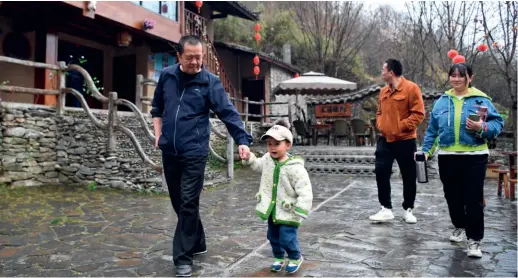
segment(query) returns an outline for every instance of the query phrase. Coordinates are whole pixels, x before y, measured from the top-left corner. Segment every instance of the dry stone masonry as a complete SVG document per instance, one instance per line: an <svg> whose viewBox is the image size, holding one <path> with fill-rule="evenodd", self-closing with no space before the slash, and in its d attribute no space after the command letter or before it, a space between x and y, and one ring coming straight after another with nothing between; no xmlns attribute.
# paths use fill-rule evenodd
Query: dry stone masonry
<svg viewBox="0 0 518 278"><path fill-rule="evenodd" d="M128 137L116 131L116 147L113 153L107 153L107 132L95 127L82 109L66 109L64 116L58 118L54 108L46 106L3 102L0 106L1 143L0 148L1 159L0 164L0 183L15 186L36 186L50 184L87 185L94 183L99 186L144 191L162 191L162 177L142 160ZM143 148L152 161L161 164L161 154L146 137L136 117L130 112L119 112L117 121L134 132ZM222 172L207 168L205 179L208 181L222 179ZM102 121L106 121L108 115L106 110L94 111L95 116ZM225 126L216 119L210 119L219 131L225 133ZM211 140L214 144L224 145L223 139L219 139L212 133ZM148 126L152 129L152 119L147 117ZM259 128L252 127L258 135Z"/></svg>

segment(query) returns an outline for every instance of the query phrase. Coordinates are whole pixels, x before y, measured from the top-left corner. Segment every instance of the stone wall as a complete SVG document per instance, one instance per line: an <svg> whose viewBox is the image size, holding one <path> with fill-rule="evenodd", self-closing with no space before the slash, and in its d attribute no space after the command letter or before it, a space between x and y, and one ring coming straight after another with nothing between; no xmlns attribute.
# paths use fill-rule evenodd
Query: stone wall
<svg viewBox="0 0 518 278"><path fill-rule="evenodd" d="M57 183L58 173L56 169L56 149L57 127L53 112L43 107L32 107L28 105L21 104L17 105L8 105L4 110L4 105L9 103L2 102L2 137L1 168L3 173L0 179L0 183L8 183L14 186L36 186L48 183Z"/></svg>
<svg viewBox="0 0 518 278"><path fill-rule="evenodd" d="M82 109L68 108L63 117L57 117L54 108L38 105L2 102L0 106L1 136L0 154L2 158L0 165L0 183L16 186L33 186L58 183L86 185L94 182L100 186L137 190L162 191L162 177L144 162L138 155L129 138L124 134L116 132L116 147L114 153L106 153L107 132L94 126ZM118 112L118 121L133 131L149 158L156 163L161 164L161 154L146 137L136 117L130 112ZM206 180L221 179L225 173L212 169L206 169ZM218 152L224 156L226 141L211 134L211 140L215 146L223 146ZM94 110L95 117L104 122L107 118L107 110ZM221 133L227 132L224 125L217 119L210 119ZM261 132L258 127L258 123L253 123L254 137L258 140ZM152 119L148 115L145 120L152 131Z"/></svg>
<svg viewBox="0 0 518 278"><path fill-rule="evenodd" d="M271 94L270 99L274 102L283 102L296 103L296 96L292 95L273 95L274 89L282 82L293 78L293 75L291 73L272 65L270 71L270 78ZM271 105L271 114L282 115L288 115L288 105ZM304 96L298 96L298 103L301 108L306 112L306 97ZM297 112L295 106L292 106L292 121L297 120L296 114ZM288 118L286 117L282 119L288 123ZM272 120L280 120L280 117ZM306 119L308 114L306 113Z"/></svg>

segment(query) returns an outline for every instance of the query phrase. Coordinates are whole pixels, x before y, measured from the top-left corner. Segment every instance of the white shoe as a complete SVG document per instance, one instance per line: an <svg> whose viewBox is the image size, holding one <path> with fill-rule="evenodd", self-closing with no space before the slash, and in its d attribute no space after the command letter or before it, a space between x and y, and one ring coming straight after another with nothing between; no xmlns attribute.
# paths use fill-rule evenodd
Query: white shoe
<svg viewBox="0 0 518 278"><path fill-rule="evenodd" d="M453 232L449 239L450 241L459 243L464 241L466 236L465 230L463 229L459 229L455 228Z"/></svg>
<svg viewBox="0 0 518 278"><path fill-rule="evenodd" d="M412 210L413 209L409 208L405 211L404 217L405 221L410 224L415 224L417 221L416 217L413 215Z"/></svg>
<svg viewBox="0 0 518 278"><path fill-rule="evenodd" d="M379 212L375 214L370 216L369 219L376 222L383 222L388 221L394 219L394 216L391 209L388 209L384 207L383 206Z"/></svg>
<svg viewBox="0 0 518 278"><path fill-rule="evenodd" d="M468 257L481 258L482 256L482 252L480 246L480 241L476 241L471 239L468 240L467 249L467 253Z"/></svg>

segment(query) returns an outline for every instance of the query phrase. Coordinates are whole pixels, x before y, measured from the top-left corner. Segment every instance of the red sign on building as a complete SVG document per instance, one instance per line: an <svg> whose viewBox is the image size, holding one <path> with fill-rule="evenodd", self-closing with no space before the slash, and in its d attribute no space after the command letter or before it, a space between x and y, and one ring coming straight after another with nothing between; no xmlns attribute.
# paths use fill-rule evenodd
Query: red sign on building
<svg viewBox="0 0 518 278"><path fill-rule="evenodd" d="M352 115L351 109L352 107L351 103L342 103L338 104L324 104L316 105L315 108L315 114L317 118L339 117L351 117Z"/></svg>

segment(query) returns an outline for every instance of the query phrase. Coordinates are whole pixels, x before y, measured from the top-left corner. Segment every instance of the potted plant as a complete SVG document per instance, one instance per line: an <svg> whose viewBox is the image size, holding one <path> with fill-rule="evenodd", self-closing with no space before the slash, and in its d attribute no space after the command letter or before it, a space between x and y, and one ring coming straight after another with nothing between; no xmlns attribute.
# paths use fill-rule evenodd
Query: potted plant
<svg viewBox="0 0 518 278"><path fill-rule="evenodd" d="M151 20L146 18L143 23L143 29L146 30L153 29L156 23L154 20Z"/></svg>

